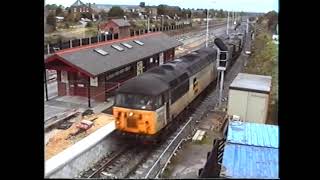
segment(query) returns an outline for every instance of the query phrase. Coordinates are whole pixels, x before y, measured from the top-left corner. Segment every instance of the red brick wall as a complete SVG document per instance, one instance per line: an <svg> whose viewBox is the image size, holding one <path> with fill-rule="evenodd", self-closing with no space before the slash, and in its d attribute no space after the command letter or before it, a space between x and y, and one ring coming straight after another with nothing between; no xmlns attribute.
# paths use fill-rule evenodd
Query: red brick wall
<svg viewBox="0 0 320 180"><path fill-rule="evenodd" d="M111 31L110 30L110 28L113 28L113 33L120 33L119 27L113 22L111 21L109 21L105 23L100 25L100 30L107 32Z"/></svg>
<svg viewBox="0 0 320 180"><path fill-rule="evenodd" d="M120 27L120 29L119 38L123 38L131 36L130 35L130 28L128 27Z"/></svg>
<svg viewBox="0 0 320 180"><path fill-rule="evenodd" d="M102 75L98 77L98 87L92 86L91 85L90 92L91 98L97 101L101 102L105 101L105 90L104 75Z"/></svg>

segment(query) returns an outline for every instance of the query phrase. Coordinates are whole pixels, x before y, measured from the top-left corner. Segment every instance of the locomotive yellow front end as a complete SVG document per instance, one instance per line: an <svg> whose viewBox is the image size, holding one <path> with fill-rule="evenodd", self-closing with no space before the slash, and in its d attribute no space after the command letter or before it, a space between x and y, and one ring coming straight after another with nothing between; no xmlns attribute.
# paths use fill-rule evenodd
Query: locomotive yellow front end
<svg viewBox="0 0 320 180"><path fill-rule="evenodd" d="M165 115L165 110L162 106L162 97L146 96L139 95L133 94L123 94L119 93L116 97L116 102L113 108L113 116L115 117L116 129L122 132L125 132L142 135L155 135L163 126Z"/></svg>
<svg viewBox="0 0 320 180"><path fill-rule="evenodd" d="M144 110L134 109L119 107L114 107L113 110L113 114L116 120L116 128L121 131L133 133L138 134L152 135L157 133L156 128L156 113L153 111L148 111Z"/></svg>

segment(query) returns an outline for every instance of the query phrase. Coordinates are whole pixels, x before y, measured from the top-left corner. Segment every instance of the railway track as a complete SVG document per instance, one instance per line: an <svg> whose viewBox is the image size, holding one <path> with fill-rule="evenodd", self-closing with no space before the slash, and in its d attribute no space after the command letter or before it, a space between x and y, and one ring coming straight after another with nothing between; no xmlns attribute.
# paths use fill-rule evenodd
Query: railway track
<svg viewBox="0 0 320 180"><path fill-rule="evenodd" d="M184 142L190 139L197 126L197 123L201 121L207 114L208 112L216 107L218 103L219 93L219 89L214 87L216 82L214 82L207 88L207 92L203 94L202 100L197 107L193 112L188 118L189 120L181 125L174 134L168 137L168 140L155 150L155 152L148 158L146 162L140 165L134 173L128 176L130 178L137 178L141 179L153 178L157 178L161 177L161 174L165 169L171 158L181 146ZM230 69L226 75L226 78L224 83L224 87L223 94L223 98L226 99L225 97L228 95L228 88L232 81L238 73L242 71L244 62L244 58L240 55L237 60Z"/></svg>
<svg viewBox="0 0 320 180"><path fill-rule="evenodd" d="M154 147L155 146L140 144L138 147L137 144L132 144L124 147L111 156L105 158L101 161L97 163L96 162L96 166L83 173L80 177L83 178L99 178L108 179L121 178L125 178L137 168L138 164L140 164L149 156L152 151Z"/></svg>
<svg viewBox="0 0 320 180"><path fill-rule="evenodd" d="M218 88L216 88L216 81L213 81L200 97L195 100L196 105L195 108L185 114L185 121L181 122L181 126L176 129L176 131L169 135L167 139L157 146L151 145L139 145L135 144L127 145L110 157L105 158L99 162L94 167L83 173L80 177L83 178L102 178L106 179L117 178L137 178L141 179L150 178L156 178L161 177L161 174L169 163L171 158L183 143L191 139L191 136L197 127L197 123L202 120L210 110L217 106L219 95ZM229 85L236 76L243 69L244 59L241 54L229 70L226 75L224 84L223 97L227 95Z"/></svg>

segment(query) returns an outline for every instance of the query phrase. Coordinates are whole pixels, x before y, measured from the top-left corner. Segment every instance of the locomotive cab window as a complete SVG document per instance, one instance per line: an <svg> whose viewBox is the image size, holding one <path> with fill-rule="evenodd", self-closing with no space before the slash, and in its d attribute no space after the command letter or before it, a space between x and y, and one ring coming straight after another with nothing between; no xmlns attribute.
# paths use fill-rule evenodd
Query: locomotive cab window
<svg viewBox="0 0 320 180"><path fill-rule="evenodd" d="M132 94L117 94L116 97L116 101L115 106L123 107L128 108L136 109L149 110L154 110L160 108L163 104L162 97L160 96L156 97L152 96L136 95Z"/></svg>

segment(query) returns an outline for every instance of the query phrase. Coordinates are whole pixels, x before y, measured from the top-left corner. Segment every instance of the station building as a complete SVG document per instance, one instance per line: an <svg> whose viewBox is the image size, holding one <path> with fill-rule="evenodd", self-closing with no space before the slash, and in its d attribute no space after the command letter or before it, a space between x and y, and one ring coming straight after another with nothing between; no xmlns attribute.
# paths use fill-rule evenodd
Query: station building
<svg viewBox="0 0 320 180"><path fill-rule="evenodd" d="M90 108L90 99L100 102L106 101L108 97L113 96L114 90L118 88L122 83L150 69L151 68L173 60L175 56L175 48L183 44L161 32L156 32L143 35L103 42L59 51L45 58L45 68L49 70L56 70L57 72L58 96L79 96L88 97L88 105Z"/></svg>

